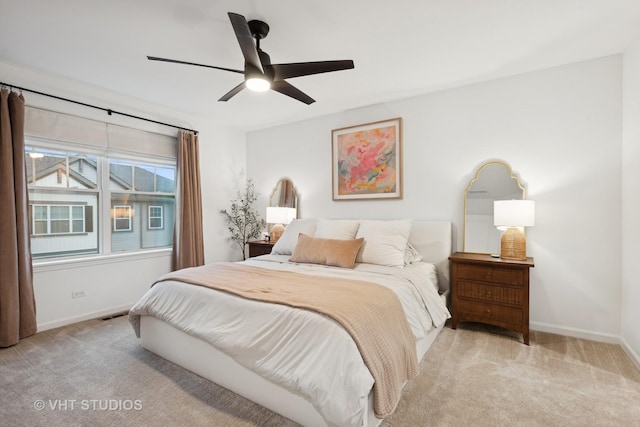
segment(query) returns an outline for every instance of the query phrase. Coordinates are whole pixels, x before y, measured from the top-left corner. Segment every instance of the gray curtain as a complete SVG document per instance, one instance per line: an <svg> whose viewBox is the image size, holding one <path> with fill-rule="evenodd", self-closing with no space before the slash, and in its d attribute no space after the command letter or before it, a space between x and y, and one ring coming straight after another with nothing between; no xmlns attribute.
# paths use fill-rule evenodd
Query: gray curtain
<svg viewBox="0 0 640 427"><path fill-rule="evenodd" d="M202 202L199 163L199 151L198 136L192 133L180 130L178 136L177 165L176 212L173 245L172 269L176 270L189 267L204 265L203 225L202 216Z"/></svg>
<svg viewBox="0 0 640 427"><path fill-rule="evenodd" d="M0 265L0 347L7 347L17 344L21 339L35 334L37 329L35 301L33 287L33 278L28 217L28 202L24 144L24 123L25 111L24 98L15 92L2 89L0 93L0 193Z"/></svg>

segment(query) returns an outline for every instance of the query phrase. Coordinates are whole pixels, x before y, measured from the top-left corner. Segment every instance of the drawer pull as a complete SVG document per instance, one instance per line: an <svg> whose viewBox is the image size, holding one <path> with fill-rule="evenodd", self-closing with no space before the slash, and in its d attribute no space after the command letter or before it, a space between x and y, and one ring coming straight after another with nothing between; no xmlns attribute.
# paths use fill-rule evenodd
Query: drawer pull
<svg viewBox="0 0 640 427"><path fill-rule="evenodd" d="M485 276L487 280L488 279L492 279L492 273L491 271L487 271Z"/></svg>
<svg viewBox="0 0 640 427"><path fill-rule="evenodd" d="M485 297L491 297L492 295L492 293L489 289L487 292L486 290Z"/></svg>
<svg viewBox="0 0 640 427"><path fill-rule="evenodd" d="M487 309L485 310L486 314L491 314L491 309Z"/></svg>

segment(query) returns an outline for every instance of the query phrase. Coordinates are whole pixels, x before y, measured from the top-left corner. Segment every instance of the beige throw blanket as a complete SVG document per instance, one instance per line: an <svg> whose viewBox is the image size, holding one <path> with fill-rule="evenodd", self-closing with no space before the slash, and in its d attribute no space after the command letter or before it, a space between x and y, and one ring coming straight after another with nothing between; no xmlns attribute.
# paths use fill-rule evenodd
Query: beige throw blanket
<svg viewBox="0 0 640 427"><path fill-rule="evenodd" d="M374 410L377 417L383 418L393 413L399 401L403 384L417 375L419 369L414 338L400 302L394 292L380 285L362 281L324 277L284 271L271 270L228 262L223 262L175 271L163 276L157 281L175 280L227 292L249 299L307 309L326 315L341 324L354 340L366 365L374 378Z"/></svg>

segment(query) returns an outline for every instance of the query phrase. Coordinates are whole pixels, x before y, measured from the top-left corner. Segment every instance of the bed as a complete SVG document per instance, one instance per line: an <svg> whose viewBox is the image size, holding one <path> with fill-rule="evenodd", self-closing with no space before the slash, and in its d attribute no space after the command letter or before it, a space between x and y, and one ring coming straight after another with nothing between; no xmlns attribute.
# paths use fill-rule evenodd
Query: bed
<svg viewBox="0 0 640 427"><path fill-rule="evenodd" d="M388 376L377 373L361 342L334 314L278 303L241 297L236 291L208 286L199 267L185 272L183 277L169 275L159 280L130 310L129 319L144 348L226 388L305 426L378 426L398 401L396 392L387 410L381 409L381 379ZM235 263L219 263L202 267L215 276L229 268L234 276L245 275L237 282L251 292L250 277L254 273L278 277L290 275L293 282L307 286L318 280L322 286L334 285L338 288L353 284L371 285L366 291L393 292L398 298L384 296L384 300L397 300L406 318L406 325L412 336L412 355L419 362L437 337L449 315L446 306L449 284L448 257L451 253L451 223L443 221L408 220L372 221L374 220L294 220L287 229L270 254ZM349 249L346 258L354 256L353 265L340 266L345 256L333 243L362 241L356 250ZM398 364L383 360L384 369Z"/></svg>

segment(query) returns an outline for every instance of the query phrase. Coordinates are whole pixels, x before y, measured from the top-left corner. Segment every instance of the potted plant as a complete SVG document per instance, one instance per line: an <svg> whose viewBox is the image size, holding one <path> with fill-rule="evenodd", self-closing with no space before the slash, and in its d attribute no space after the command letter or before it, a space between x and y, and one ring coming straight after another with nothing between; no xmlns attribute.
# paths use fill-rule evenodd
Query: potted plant
<svg viewBox="0 0 640 427"><path fill-rule="evenodd" d="M246 260L246 245L248 241L259 238L266 224L257 211L253 206L258 197L251 179L246 180L246 185L243 195L239 190L236 199L231 200L231 206L229 210L225 209L220 211L225 217L230 236L229 238L239 246L242 252L243 260Z"/></svg>

